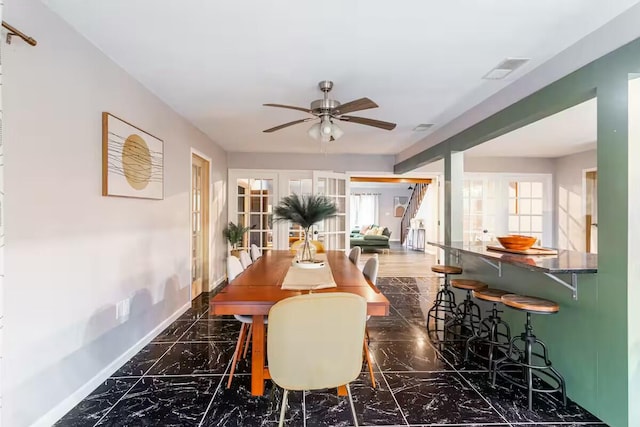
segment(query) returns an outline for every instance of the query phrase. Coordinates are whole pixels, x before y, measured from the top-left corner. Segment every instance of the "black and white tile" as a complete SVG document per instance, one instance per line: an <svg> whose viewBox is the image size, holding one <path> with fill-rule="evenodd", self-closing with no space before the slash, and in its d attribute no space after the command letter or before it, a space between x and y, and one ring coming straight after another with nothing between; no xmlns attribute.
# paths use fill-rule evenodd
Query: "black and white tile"
<svg viewBox="0 0 640 427"><path fill-rule="evenodd" d="M394 396L405 415L409 424L454 424L463 421L467 423L505 423L506 421L493 407L456 372L428 372L426 373L392 373L384 374Z"/></svg>
<svg viewBox="0 0 640 427"><path fill-rule="evenodd" d="M144 375L171 347L173 343L154 343L152 342L146 346L113 374L113 377L134 377Z"/></svg>
<svg viewBox="0 0 640 427"><path fill-rule="evenodd" d="M198 426L203 417L220 381L219 377L188 376L184 377L162 377L143 378L111 409L97 425L104 426L173 426L179 427Z"/></svg>
<svg viewBox="0 0 640 427"><path fill-rule="evenodd" d="M209 410L203 420L202 425L208 427L232 427L255 426L276 426L279 419L283 392L281 388L277 387L269 380L265 385L265 392L263 396L253 396L250 391L251 385L251 375L234 375L231 388L227 389L228 376L224 376L219 390L216 394L211 403ZM286 412L286 426L303 426L303 393L291 391L288 396L288 408Z"/></svg>
<svg viewBox="0 0 640 427"><path fill-rule="evenodd" d="M192 326L178 341L181 342L196 341L207 342L211 341L222 342L236 342L238 337L241 326L241 322L234 320L224 320L218 319L212 320L208 319L202 320L202 319L194 322Z"/></svg>
<svg viewBox="0 0 640 427"><path fill-rule="evenodd" d="M543 393L534 393L533 411L528 411L527 397L524 391L517 387L512 385L498 377L496 381L496 386L492 387L486 376L480 373L462 372L463 377L491 403L510 423L534 423L557 422L576 423L599 422L598 418L583 409L569 399L566 407L563 406L560 393L547 394Z"/></svg>
<svg viewBox="0 0 640 427"><path fill-rule="evenodd" d="M235 347L235 342L179 342L174 344L169 350L149 371L147 375L192 375L215 374L223 374L232 358Z"/></svg>
<svg viewBox="0 0 640 427"><path fill-rule="evenodd" d="M110 378L97 388L78 405L57 422L55 426L75 427L90 426L95 425L118 401L123 396L133 387L135 383L139 381L139 378Z"/></svg>
<svg viewBox="0 0 640 427"><path fill-rule="evenodd" d="M426 276L414 278L389 277L379 278L378 286L391 302L390 316L383 318L372 317L367 324L377 388L372 388L366 363L360 376L351 385L359 426L466 426L491 427L506 426L545 426L582 427L603 425L596 417L572 402L564 409L555 396L537 396L535 409L528 412L523 392L511 389L507 383L499 381L496 388L491 387L485 362L473 358L465 364L461 346L439 346L431 344L425 329L426 312L438 286L437 277ZM171 426L244 427L261 426L276 427L279 416L283 391L270 381L265 381L265 395L251 396L250 357L239 360L230 389L226 388L230 364L241 324L229 316L210 316L208 308L209 294L196 299L191 308L57 423L55 427L106 426ZM287 427L352 426L353 421L347 397L338 396L335 389L289 393L286 423Z"/></svg>

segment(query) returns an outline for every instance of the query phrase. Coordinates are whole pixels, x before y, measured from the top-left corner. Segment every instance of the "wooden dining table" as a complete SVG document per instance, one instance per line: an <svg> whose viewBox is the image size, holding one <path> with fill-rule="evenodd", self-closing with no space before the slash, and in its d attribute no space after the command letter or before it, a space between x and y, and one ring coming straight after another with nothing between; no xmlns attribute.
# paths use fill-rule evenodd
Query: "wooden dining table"
<svg viewBox="0 0 640 427"><path fill-rule="evenodd" d="M264 318L275 303L286 298L309 293L309 290L282 290L281 285L295 257L288 251L272 250L267 252L232 281L221 291L210 300L210 313L214 315L253 315L251 366L251 391L253 395L262 395L264 391L264 381L270 378L268 369L265 365L265 331ZM387 316L389 312L389 301L362 273L348 258L343 251L327 251L326 257L337 287L316 290L312 293L339 292L347 292L362 296L367 302L367 314L373 316Z"/></svg>

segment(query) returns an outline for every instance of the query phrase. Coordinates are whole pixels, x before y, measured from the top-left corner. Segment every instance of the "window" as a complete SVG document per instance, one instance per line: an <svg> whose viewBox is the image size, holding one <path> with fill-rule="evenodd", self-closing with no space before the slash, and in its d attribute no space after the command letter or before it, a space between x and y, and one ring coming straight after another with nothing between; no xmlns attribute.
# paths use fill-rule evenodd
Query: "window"
<svg viewBox="0 0 640 427"><path fill-rule="evenodd" d="M551 221L550 208L546 206L550 203L551 185L550 177L545 175L529 175L509 176L501 174L470 174L465 175L463 191L463 242L470 243L485 241L494 241L497 236L509 234L519 234L530 235L538 238L538 244L551 244Z"/></svg>
<svg viewBox="0 0 640 427"><path fill-rule="evenodd" d="M463 216L464 220L463 233L463 241L469 243L490 239L497 234L496 225L496 181L484 178L468 179L464 180L463 195Z"/></svg>
<svg viewBox="0 0 640 427"><path fill-rule="evenodd" d="M518 181L511 181L509 184L508 204L509 204L508 234L522 234L537 237L540 242L543 236L543 182Z"/></svg>
<svg viewBox="0 0 640 427"><path fill-rule="evenodd" d="M351 208L350 226L353 230L356 226L361 227L365 225L379 224L378 205L379 194L356 194L352 193L350 201Z"/></svg>

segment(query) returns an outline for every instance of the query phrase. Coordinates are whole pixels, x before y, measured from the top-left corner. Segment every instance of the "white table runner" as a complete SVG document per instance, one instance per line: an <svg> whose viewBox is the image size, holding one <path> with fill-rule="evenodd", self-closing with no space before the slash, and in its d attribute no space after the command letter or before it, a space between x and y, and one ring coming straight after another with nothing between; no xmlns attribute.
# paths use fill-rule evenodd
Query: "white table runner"
<svg viewBox="0 0 640 427"><path fill-rule="evenodd" d="M324 266L320 268L306 268L296 267L293 263L289 268L282 284L281 289L286 290L311 290L338 287L334 279L329 265L324 254L318 254L316 258L325 262Z"/></svg>

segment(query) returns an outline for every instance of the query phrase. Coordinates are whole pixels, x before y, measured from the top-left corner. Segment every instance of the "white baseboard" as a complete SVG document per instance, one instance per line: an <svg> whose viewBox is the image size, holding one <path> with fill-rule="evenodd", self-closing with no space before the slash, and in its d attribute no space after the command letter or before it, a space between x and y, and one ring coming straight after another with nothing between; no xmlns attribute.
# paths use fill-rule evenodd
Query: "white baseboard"
<svg viewBox="0 0 640 427"><path fill-rule="evenodd" d="M225 282L226 278L225 276L222 276L210 284L209 289L209 291L212 291L219 287L221 284Z"/></svg>
<svg viewBox="0 0 640 427"><path fill-rule="evenodd" d="M32 424L32 427L50 427L72 409L94 390L104 382L124 364L148 344L161 332L178 318L191 307L191 301L180 308L141 339L134 345L73 393Z"/></svg>

